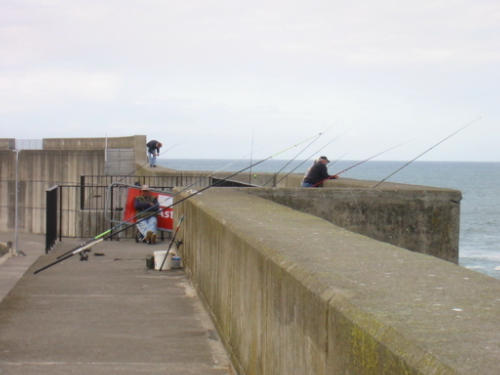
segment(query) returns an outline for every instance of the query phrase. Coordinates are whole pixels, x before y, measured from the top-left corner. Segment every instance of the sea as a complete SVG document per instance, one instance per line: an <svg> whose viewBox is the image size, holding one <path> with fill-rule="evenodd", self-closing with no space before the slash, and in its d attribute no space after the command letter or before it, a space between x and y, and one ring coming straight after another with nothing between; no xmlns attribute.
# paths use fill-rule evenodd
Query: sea
<svg viewBox="0 0 500 375"><path fill-rule="evenodd" d="M455 189L462 192L460 213L459 265L466 268L500 279L500 162L463 162L419 161L410 162L386 161L344 161L331 162L327 167L330 174L340 173L340 177L378 181L386 181ZM259 173L304 173L311 166L311 161L297 160L292 161L271 159L260 162L256 160L196 159L160 159L157 164L170 168L181 170L192 170L212 172L217 171L240 171L247 168L244 173L254 174ZM248 166L258 163L251 168Z"/></svg>

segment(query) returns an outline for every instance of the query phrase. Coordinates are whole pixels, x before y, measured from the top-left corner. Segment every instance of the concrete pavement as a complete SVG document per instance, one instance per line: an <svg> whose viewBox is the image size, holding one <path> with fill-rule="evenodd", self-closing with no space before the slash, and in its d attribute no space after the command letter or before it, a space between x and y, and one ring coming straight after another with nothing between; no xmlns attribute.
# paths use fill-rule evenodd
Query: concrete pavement
<svg viewBox="0 0 500 375"><path fill-rule="evenodd" d="M35 275L34 271L55 260L56 256L79 245L74 239L65 239L48 255L44 255L44 236L21 234L18 248L27 255L23 257L2 258L0 268L0 374L148 374L195 374L220 375L233 373L230 363L211 321L184 271L180 269L160 272L146 268L146 256L154 251L167 249L168 241L152 246L137 244L133 240L105 241L95 246L87 261L80 261L78 254ZM12 241L9 234L0 233L0 242Z"/></svg>

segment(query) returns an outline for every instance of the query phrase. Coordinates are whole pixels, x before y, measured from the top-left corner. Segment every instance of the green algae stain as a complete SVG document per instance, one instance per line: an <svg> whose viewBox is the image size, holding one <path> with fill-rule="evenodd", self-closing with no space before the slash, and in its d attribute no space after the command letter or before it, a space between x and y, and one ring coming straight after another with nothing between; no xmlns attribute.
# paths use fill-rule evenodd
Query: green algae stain
<svg viewBox="0 0 500 375"><path fill-rule="evenodd" d="M355 366L359 374L374 374L379 365L379 357L377 351L377 344L375 340L367 335L364 331L357 326L353 326L351 330L351 342L350 355Z"/></svg>

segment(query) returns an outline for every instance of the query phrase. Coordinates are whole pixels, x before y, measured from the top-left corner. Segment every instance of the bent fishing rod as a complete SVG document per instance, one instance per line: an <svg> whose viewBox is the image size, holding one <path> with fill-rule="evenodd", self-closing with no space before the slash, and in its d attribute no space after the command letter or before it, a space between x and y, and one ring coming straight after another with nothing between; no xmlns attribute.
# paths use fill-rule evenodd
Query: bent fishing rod
<svg viewBox="0 0 500 375"><path fill-rule="evenodd" d="M239 171L232 174L221 181L222 182L232 177L249 169L251 170L253 167L278 155L287 151L290 149L295 147L312 139L322 134L320 134L309 138L277 153L267 158L252 164L252 163L248 166ZM182 192L190 189L190 188L199 184L205 180L213 176L217 173L222 171L238 161L244 159L245 157L239 159L232 162L216 171L212 172L206 176L186 187L177 194L182 193Z"/></svg>
<svg viewBox="0 0 500 375"><path fill-rule="evenodd" d="M292 173L315 155L316 155L325 148L331 144L342 136L357 126L354 126L339 135L322 147L297 166L280 179L273 184L273 188L274 187L285 178Z"/></svg>
<svg viewBox="0 0 500 375"><path fill-rule="evenodd" d="M374 158L394 149L401 146L406 143L408 142L408 141L395 146L394 146L386 150L376 154L351 166L333 175L338 177L341 174L346 172L351 169L364 163ZM329 177L317 183L310 187L315 187L332 178Z"/></svg>
<svg viewBox="0 0 500 375"><path fill-rule="evenodd" d="M107 239L121 232L122 231L111 233L118 228L127 223L132 222L131 226L127 227L127 229L136 224L138 222L133 220L137 219L141 215L148 212L153 212L154 209L159 208L155 205L150 207L131 217L126 220L119 223L115 226L98 235L86 242L77 247L62 254L57 257L58 260L63 257L77 249L81 247L87 248L92 245L100 242L105 239Z"/></svg>
<svg viewBox="0 0 500 375"><path fill-rule="evenodd" d="M115 235L135 225L138 221L133 222L128 226L117 232L112 232L114 231L123 225L136 219L142 214L154 208L156 206L153 206L120 223L79 246L60 255L59 255L58 259L62 258L71 253L78 250L82 247L87 248L93 244L97 244L103 240ZM317 136L314 136L299 143L270 156L267 158L252 164L226 177L211 185L209 185L196 193L196 194L209 188L220 184L232 177L267 160L287 151L292 148L297 146ZM181 193L189 189L193 186L201 182L218 172L213 172L187 187L184 188L180 191L172 196L172 198ZM181 202L177 202L160 209L159 213L170 208L174 205ZM228 167L226 165L223 169ZM228 165L234 164L233 162Z"/></svg>
<svg viewBox="0 0 500 375"><path fill-rule="evenodd" d="M138 218L141 214L147 212L155 206L153 206L135 215L100 234L88 241L75 248L64 253L58 256L58 259L62 258L76 250L80 249L81 246L87 248L90 246L87 244L95 244L101 242L100 238L110 233L125 224L132 221L135 226L136 222L134 220ZM213 172L190 185L179 192L180 193L200 183L209 178L215 174L223 170L236 162L240 159L234 161L214 172ZM120 232L116 232L104 238L106 239ZM176 144L164 152L164 153L178 145ZM130 175L130 174L124 177L116 183L118 183L122 180ZM140 167L138 169L142 167L148 163L148 162ZM169 207L164 208L168 209ZM138 170L136 169L134 172ZM174 197L175 195L171 196Z"/></svg>
<svg viewBox="0 0 500 375"><path fill-rule="evenodd" d="M34 274L36 274L71 257L77 254L82 253L86 251L93 246L113 236L134 226L138 223L150 217L151 216L146 216L127 226L113 233L106 235L104 233L109 233L112 229L109 230L101 234L95 238L63 254L59 255L55 261L35 271ZM140 213L142 214L152 208L157 206L153 206ZM114 228L116 228L124 224L124 222L119 225ZM131 217L127 222L132 219ZM167 207L162 210L169 208ZM163 210L158 211L160 212Z"/></svg>
<svg viewBox="0 0 500 375"><path fill-rule="evenodd" d="M83 244L59 256L57 260L35 271L34 275L75 255L113 236L134 226L138 223L148 218L147 216L115 232L112 231L120 226L138 216L136 216L104 232ZM208 189L219 185L234 176L256 166L301 144L308 141L314 137L312 137L287 148L266 158L252 164L226 177L221 179L214 183L192 193L189 193L188 196L161 209L160 209L159 213L170 208L189 199L195 195L199 194ZM187 189L184 189L174 195L173 197L185 191Z"/></svg>
<svg viewBox="0 0 500 375"><path fill-rule="evenodd" d="M482 118L478 116L478 118L467 124L451 134L434 145L422 153L396 170L373 186L372 188L376 187L401 170L422 156L437 146L450 138L467 127L471 125L480 119Z"/></svg>
<svg viewBox="0 0 500 375"><path fill-rule="evenodd" d="M226 169L237 162L246 158L248 156L244 156L244 157L235 160L217 170L206 175L190 185L184 188L181 192L182 192L191 188L192 187L197 185L209 178L222 171ZM248 167L251 168L251 167L252 166Z"/></svg>
<svg viewBox="0 0 500 375"><path fill-rule="evenodd" d="M356 146L345 153L338 158L334 161L331 164L330 162L330 167L334 164L341 160L342 159L356 148L358 147L358 145Z"/></svg>

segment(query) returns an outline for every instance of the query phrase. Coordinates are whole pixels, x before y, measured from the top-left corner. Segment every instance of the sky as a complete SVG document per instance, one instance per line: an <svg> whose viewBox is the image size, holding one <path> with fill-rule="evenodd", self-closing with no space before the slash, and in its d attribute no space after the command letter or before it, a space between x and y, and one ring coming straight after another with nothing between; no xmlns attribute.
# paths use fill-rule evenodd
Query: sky
<svg viewBox="0 0 500 375"><path fill-rule="evenodd" d="M251 1L205 0L0 0L0 138L30 139L145 135L163 143L162 158L291 158L302 152L305 159L316 154L326 155L331 159L364 160L380 153L376 160L391 160L500 161L500 2L496 0L369 1L365 0L255 0Z"/></svg>

